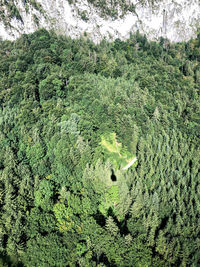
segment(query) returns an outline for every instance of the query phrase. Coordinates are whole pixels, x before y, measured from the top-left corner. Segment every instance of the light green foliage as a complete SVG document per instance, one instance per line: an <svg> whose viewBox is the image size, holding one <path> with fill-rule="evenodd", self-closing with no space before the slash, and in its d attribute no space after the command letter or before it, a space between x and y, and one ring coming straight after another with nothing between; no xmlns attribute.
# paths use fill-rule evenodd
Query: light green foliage
<svg viewBox="0 0 200 267"><path fill-rule="evenodd" d="M109 216L106 221L106 225L105 226L107 231L110 232L111 235L116 236L117 236L117 235L119 231L119 230L115 223L114 222L113 218Z"/></svg>
<svg viewBox="0 0 200 267"><path fill-rule="evenodd" d="M120 156L121 156L122 144L117 142L116 137L116 133L111 133L106 139L103 135L101 138L101 145L105 147L108 151L112 153L116 153Z"/></svg>
<svg viewBox="0 0 200 267"><path fill-rule="evenodd" d="M68 231L73 232L75 231L79 233L82 231L81 224L79 220L76 216L77 214L80 215L84 213L83 206L81 201L79 197L75 195L70 194L70 192L67 192L65 198L60 200L59 202L54 205L53 210L56 218L58 227L61 232L64 231L64 232ZM89 202L84 203L85 204ZM89 209L89 207L86 208ZM66 199L65 201L63 200Z"/></svg>
<svg viewBox="0 0 200 267"><path fill-rule="evenodd" d="M42 180L40 183L39 188L36 192L35 190L35 205L36 207L40 207L44 210L51 210L52 208L52 201L51 197L53 196L53 186L50 181L46 180Z"/></svg>
<svg viewBox="0 0 200 267"><path fill-rule="evenodd" d="M110 178L111 174L110 165L109 163L105 164L104 164L99 160L98 160L94 168L92 165L91 167L87 166L86 167L84 171L83 178L83 183L86 188L88 187L92 187L94 191L98 194L102 194L106 192L107 188L108 188L114 184Z"/></svg>
<svg viewBox="0 0 200 267"><path fill-rule="evenodd" d="M119 201L119 190L117 185L112 185L107 191L101 198L101 202L99 206L99 211L105 216L107 216L109 208L110 209L111 209L115 216L116 214L117 216L117 212L115 208L117 205Z"/></svg>
<svg viewBox="0 0 200 267"><path fill-rule="evenodd" d="M86 252L87 249L85 244L83 243L78 243L77 246L77 254L79 257Z"/></svg>
<svg viewBox="0 0 200 267"><path fill-rule="evenodd" d="M40 159L44 157L44 150L41 144L39 143L37 144L31 144L31 145L27 147L26 153L27 157L30 161L31 165L37 164Z"/></svg>
<svg viewBox="0 0 200 267"><path fill-rule="evenodd" d="M54 206L53 210L56 218L58 222L58 226L60 231L67 231L72 229L74 223L73 222L69 216L69 214L67 208L66 208L64 203L60 202L59 202Z"/></svg>
<svg viewBox="0 0 200 267"><path fill-rule="evenodd" d="M124 167L136 157L132 155L131 154L131 153L127 151L126 147L122 147L122 144L117 141L116 137L116 133L112 133L105 135L101 136L101 143L100 143L106 153L106 155L107 157L116 169L122 168Z"/></svg>
<svg viewBox="0 0 200 267"><path fill-rule="evenodd" d="M78 130L78 123L80 119L80 118L77 114L73 113L73 115L72 113L70 119L66 121L65 118L65 116L61 118L62 120L59 125L61 127L61 131L67 133L71 133L71 134L76 136L79 135L80 132Z"/></svg>

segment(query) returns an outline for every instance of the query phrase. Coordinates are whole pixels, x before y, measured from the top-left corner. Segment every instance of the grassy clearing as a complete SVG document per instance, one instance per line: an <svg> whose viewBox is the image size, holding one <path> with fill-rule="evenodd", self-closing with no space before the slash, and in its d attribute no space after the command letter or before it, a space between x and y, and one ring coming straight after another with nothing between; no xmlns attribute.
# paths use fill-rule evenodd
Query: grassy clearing
<svg viewBox="0 0 200 267"><path fill-rule="evenodd" d="M101 145L106 148L109 152L114 153L119 153L117 154L121 157L120 151L122 148L122 144L117 142L116 137L116 133L111 133L110 135L105 137L106 136L102 136L101 141Z"/></svg>
<svg viewBox="0 0 200 267"><path fill-rule="evenodd" d="M111 162L114 166L115 168L120 169L118 168L123 168L129 164L135 157L135 155L133 155L126 149L127 148L122 146L122 143L118 143L116 135L116 133L109 133L111 134L103 135L101 138L101 144L104 150L106 156Z"/></svg>

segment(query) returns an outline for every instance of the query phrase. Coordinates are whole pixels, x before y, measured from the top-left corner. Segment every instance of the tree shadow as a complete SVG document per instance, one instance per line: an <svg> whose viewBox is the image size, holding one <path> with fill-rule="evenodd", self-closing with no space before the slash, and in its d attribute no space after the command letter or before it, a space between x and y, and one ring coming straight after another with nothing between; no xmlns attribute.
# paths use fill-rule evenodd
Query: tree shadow
<svg viewBox="0 0 200 267"><path fill-rule="evenodd" d="M115 174L113 168L111 171L111 179L113 182L117 181L117 178Z"/></svg>
<svg viewBox="0 0 200 267"><path fill-rule="evenodd" d="M11 257L7 255L5 255L1 253L0 256L0 265L3 267L23 267L25 266L21 263L17 263L12 261Z"/></svg>

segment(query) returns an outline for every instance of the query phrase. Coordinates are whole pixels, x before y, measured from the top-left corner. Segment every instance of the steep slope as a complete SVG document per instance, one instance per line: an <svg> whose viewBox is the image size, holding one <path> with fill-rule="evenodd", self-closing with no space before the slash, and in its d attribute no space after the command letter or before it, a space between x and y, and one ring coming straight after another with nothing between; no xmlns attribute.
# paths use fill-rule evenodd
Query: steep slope
<svg viewBox="0 0 200 267"><path fill-rule="evenodd" d="M115 38L128 38L130 33L138 30L147 35L149 39L156 39L162 36L174 41L187 40L194 36L198 27L200 20L200 6L198 0L189 1L179 0L174 1L170 0L165 1L155 0L154 1L132 0L128 1L114 0L107 1L103 0L76 0L21 0L17 1L13 0L10 1L0 0L0 37L3 39L15 39L22 34L32 32L39 28L53 29L60 33L74 37L82 35L86 35L96 42L105 37L110 39Z"/></svg>

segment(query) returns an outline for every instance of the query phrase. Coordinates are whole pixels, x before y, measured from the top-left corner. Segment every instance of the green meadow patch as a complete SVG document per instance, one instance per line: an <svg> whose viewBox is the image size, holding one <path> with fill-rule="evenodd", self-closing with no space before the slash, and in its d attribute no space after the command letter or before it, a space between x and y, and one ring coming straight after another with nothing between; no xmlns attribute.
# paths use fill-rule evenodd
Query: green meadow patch
<svg viewBox="0 0 200 267"><path fill-rule="evenodd" d="M117 141L116 133L110 133L101 136L101 141L100 143L103 149L106 160L107 159L113 164L114 168L119 169L125 169L135 158L136 160L136 156L128 151L127 152L127 148ZM135 165L137 163L134 163L134 167Z"/></svg>

